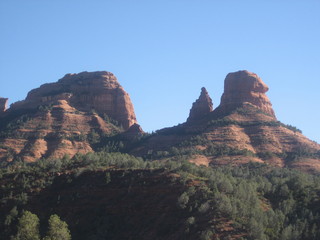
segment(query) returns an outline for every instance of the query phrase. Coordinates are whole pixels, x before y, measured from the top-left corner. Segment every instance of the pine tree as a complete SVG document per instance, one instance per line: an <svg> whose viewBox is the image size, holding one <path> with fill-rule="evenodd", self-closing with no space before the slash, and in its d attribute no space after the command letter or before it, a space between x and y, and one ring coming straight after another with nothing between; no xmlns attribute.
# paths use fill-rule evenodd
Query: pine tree
<svg viewBox="0 0 320 240"><path fill-rule="evenodd" d="M51 215L49 219L49 225L47 235L44 239L45 240L71 240L71 236L67 223L61 220L58 215L54 214L55 215Z"/></svg>
<svg viewBox="0 0 320 240"><path fill-rule="evenodd" d="M40 240L39 229L39 218L34 214L28 211L23 211L22 216L19 218L17 235L11 239L18 240Z"/></svg>

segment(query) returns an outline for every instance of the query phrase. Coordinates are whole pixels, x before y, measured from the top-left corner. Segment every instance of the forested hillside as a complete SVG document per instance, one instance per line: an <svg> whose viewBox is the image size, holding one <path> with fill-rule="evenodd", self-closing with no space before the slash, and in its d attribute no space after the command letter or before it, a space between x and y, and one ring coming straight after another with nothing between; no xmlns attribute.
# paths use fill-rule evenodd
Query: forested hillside
<svg viewBox="0 0 320 240"><path fill-rule="evenodd" d="M44 159L34 163L15 162L1 168L1 209L1 239L10 239L10 235L16 239L31 239L22 237L23 229L27 229L38 236L48 236L48 220L54 216L61 221L66 223L65 234L70 230L72 239L243 239L319 239L320 198L320 178L293 170L271 167L264 164L252 163L240 166L224 166L212 168L197 166L187 161L182 157L176 156L170 161L148 161L125 154L117 153L97 152L84 155L78 154L71 159L67 158L51 160ZM23 221L27 214L34 214L32 217L41 219L38 225Z"/></svg>

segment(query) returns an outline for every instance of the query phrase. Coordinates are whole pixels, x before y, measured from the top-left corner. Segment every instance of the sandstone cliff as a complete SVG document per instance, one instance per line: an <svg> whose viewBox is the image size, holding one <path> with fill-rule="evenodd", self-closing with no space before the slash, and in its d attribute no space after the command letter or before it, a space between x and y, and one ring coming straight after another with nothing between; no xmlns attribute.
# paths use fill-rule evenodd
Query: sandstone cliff
<svg viewBox="0 0 320 240"><path fill-rule="evenodd" d="M133 125L137 123L132 103L129 96L121 86L114 75L109 72L84 72L77 74L68 74L57 82L53 83L45 84L29 92L25 100L12 104L10 108L1 115L0 128L0 159L9 161L19 157L26 161L34 161L42 157L62 157L66 155L72 156L78 152L83 153L93 151L94 144L100 141L101 137L111 135L122 132L128 129ZM4 111L6 98L0 103Z"/></svg>

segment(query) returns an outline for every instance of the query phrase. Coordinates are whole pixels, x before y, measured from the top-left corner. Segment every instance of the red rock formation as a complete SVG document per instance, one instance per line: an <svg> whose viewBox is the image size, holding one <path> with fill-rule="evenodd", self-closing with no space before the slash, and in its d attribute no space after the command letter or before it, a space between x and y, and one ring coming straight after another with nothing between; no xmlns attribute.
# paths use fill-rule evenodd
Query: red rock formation
<svg viewBox="0 0 320 240"><path fill-rule="evenodd" d="M68 74L66 75L56 83L45 84L29 92L25 100L13 104L11 110L36 108L41 105L49 104L52 102L59 100L66 100L68 104L78 110L87 112L94 111L101 115L105 114L112 119L117 121L126 130L132 125L137 122L132 103L128 94L124 90L118 82L116 77L110 72L101 71L99 72L84 72L77 74Z"/></svg>
<svg viewBox="0 0 320 240"><path fill-rule="evenodd" d="M120 85L114 75L109 72L84 72L77 74L68 74L57 82L53 83L45 84L29 92L26 99L12 104L10 108L4 112L5 108L6 99L0 99L0 160L10 161L14 159L19 158L29 162L42 158L60 158L67 154L71 157L78 153L85 153L93 151L94 145L100 140L102 136L111 135L128 130L132 136L137 134L136 119L132 104L129 96ZM123 128L119 127L121 124Z"/></svg>
<svg viewBox="0 0 320 240"><path fill-rule="evenodd" d="M262 111L274 117L275 119L275 114L272 108L272 105L265 93L269 90L267 86L255 73L253 73L246 71L237 71L239 72L229 73L225 79L224 92L221 98L221 103L218 110L225 112L229 112L241 106L246 103L251 104L258 108Z"/></svg>
<svg viewBox="0 0 320 240"><path fill-rule="evenodd" d="M7 107L8 98L4 98L0 97L0 114L6 111Z"/></svg>
<svg viewBox="0 0 320 240"><path fill-rule="evenodd" d="M213 111L213 105L212 100L209 95L206 89L204 87L201 89L201 93L198 99L194 102L190 111L189 117L188 117L187 121L191 121L200 119L204 117L207 114Z"/></svg>
<svg viewBox="0 0 320 240"><path fill-rule="evenodd" d="M125 140L129 140L129 141L134 139L138 137L140 137L145 133L139 124L136 123L134 124L126 131L120 134L121 139Z"/></svg>
<svg viewBox="0 0 320 240"><path fill-rule="evenodd" d="M240 71L228 74L225 80L225 90L222 97L220 106L213 111L210 98L204 88L199 98L193 105L187 123L180 124L174 127L160 130L132 148L131 153L140 156L156 159L159 155L167 153L176 154L188 153L184 156L197 165L207 165L243 164L250 162L260 162L281 167L289 167L311 172L320 172L320 145L307 138L301 133L293 128L277 121L269 99L265 94L269 89L256 74L245 71ZM299 155L301 149L309 153L304 156ZM298 160L294 157L295 153L300 156ZM197 153L190 157L190 153Z"/></svg>
<svg viewBox="0 0 320 240"><path fill-rule="evenodd" d="M141 127L140 125L135 123L136 124L134 124L124 133L137 134L143 134L144 132Z"/></svg>

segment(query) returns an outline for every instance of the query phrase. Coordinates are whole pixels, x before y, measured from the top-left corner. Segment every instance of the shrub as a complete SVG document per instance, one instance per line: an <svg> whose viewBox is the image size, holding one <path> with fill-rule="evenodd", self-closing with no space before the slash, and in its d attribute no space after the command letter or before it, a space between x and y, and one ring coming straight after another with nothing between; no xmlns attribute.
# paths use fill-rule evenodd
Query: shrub
<svg viewBox="0 0 320 240"><path fill-rule="evenodd" d="M105 183L107 184L111 182L111 174L108 172L106 172L105 175Z"/></svg>
<svg viewBox="0 0 320 240"><path fill-rule="evenodd" d="M189 201L189 197L187 192L183 192L185 193L182 193L178 199L178 207L180 207L182 209L186 208L187 205Z"/></svg>

